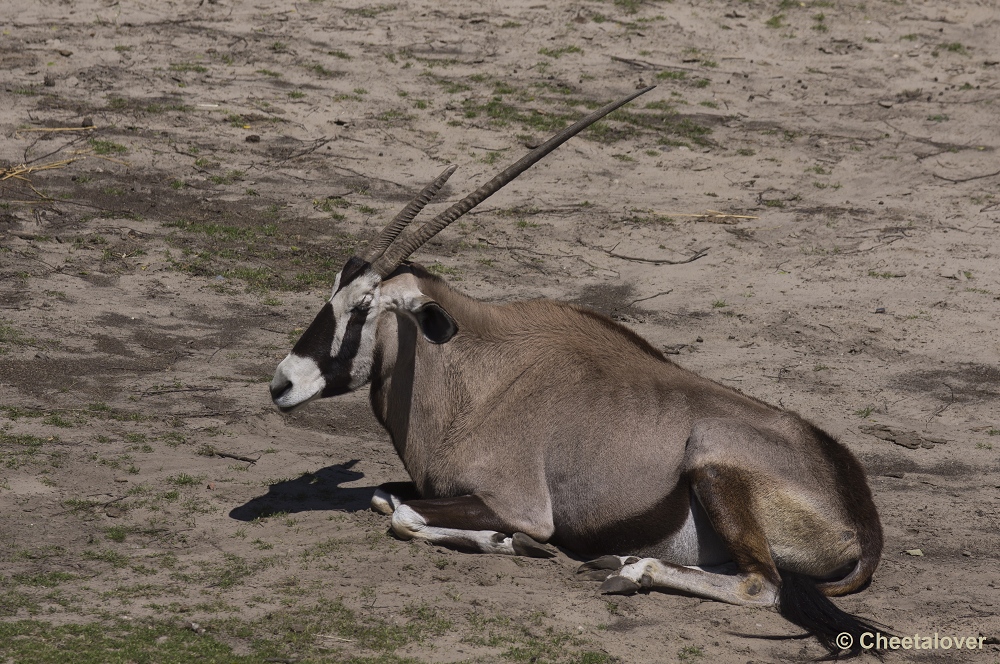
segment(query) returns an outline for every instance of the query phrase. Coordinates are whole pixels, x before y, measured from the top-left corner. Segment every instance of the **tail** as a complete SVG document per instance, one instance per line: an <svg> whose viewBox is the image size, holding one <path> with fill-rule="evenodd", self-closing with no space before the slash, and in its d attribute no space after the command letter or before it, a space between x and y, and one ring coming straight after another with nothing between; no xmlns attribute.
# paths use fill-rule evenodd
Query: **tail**
<svg viewBox="0 0 1000 664"><path fill-rule="evenodd" d="M867 621L840 609L818 588L814 578L780 569L782 582L778 595L778 611L787 620L809 631L829 652L827 659L838 659L842 656L853 657L867 651L882 659L878 649L870 646L877 645L875 635L892 636L891 632L876 623Z"/></svg>

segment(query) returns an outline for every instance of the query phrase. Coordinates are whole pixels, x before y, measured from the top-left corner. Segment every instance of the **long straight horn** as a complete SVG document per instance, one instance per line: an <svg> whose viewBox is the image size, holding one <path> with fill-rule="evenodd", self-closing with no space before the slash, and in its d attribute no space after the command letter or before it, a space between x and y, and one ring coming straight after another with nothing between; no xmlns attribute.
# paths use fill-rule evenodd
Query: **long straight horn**
<svg viewBox="0 0 1000 664"><path fill-rule="evenodd" d="M425 224L415 233L390 246L374 265L375 269L381 274L391 273L399 264L438 232L488 198L565 142L598 120L655 87L650 86L602 108L590 114L558 133L497 175L474 192L452 206Z"/></svg>
<svg viewBox="0 0 1000 664"><path fill-rule="evenodd" d="M425 187L382 231L369 247L364 257L367 262L372 263L377 260L415 217L433 198L450 177L457 169L457 165L451 165L432 182Z"/></svg>

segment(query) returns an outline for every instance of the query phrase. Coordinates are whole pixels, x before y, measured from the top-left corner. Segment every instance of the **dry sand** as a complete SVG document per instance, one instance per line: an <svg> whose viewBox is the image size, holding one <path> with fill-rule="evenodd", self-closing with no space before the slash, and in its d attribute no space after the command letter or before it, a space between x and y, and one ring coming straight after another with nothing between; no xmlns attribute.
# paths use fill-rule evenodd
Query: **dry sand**
<svg viewBox="0 0 1000 664"><path fill-rule="evenodd" d="M837 604L905 632L988 636L984 651L900 653L889 661L995 662L1000 658L1000 475L998 300L1000 296L1000 12L993 1L745 2L399 2L395 4L5 0L0 12L0 395L0 618L61 624L98 624L111 631L149 626L148 661L177 661L158 649L185 635L233 648L217 661L312 661L777 662L823 654L814 640L768 641L745 635L797 633L776 614L663 593L611 599L574 577L574 560L540 561L458 553L390 538L385 518L365 509L376 484L407 477L361 393L315 404L284 418L270 405L265 386L275 366L317 311L344 260L447 162L461 166L441 200L455 200L585 110L649 83L659 86L622 113L570 142L415 255L469 295L498 301L543 296L586 304L615 317L695 371L802 414L844 440L866 466L887 535L884 558L870 588ZM0 645L0 658L28 660L23 640Z"/></svg>

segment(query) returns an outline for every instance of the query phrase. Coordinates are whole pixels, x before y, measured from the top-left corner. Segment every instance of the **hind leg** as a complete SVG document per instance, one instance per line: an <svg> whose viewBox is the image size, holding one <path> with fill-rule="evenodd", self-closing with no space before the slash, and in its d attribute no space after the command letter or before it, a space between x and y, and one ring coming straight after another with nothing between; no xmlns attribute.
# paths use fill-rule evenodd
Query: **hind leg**
<svg viewBox="0 0 1000 664"><path fill-rule="evenodd" d="M809 477L809 468L801 467L810 461L804 450L796 450L776 432L762 433L750 426L733 420L708 420L695 423L685 456L685 470L696 497L737 568L736 574L725 574L648 559L626 565L604 583L605 592L630 592L642 587L676 590L733 604L774 605L783 580L777 568L819 577L831 573L858 558L855 533L841 524L836 505L829 503L822 493L822 482Z"/></svg>
<svg viewBox="0 0 1000 664"><path fill-rule="evenodd" d="M728 574L711 571L697 567L687 567L647 557L626 565L605 580L600 589L604 594L631 594L641 589L671 590L741 606L774 607L778 596L778 587L757 573L744 573Z"/></svg>

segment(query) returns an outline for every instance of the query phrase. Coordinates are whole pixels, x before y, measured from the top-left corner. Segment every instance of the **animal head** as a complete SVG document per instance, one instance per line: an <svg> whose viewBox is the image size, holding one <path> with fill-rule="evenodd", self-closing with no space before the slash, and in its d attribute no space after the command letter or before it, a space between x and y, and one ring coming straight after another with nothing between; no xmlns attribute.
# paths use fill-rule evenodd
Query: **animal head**
<svg viewBox="0 0 1000 664"><path fill-rule="evenodd" d="M385 315L404 315L413 319L427 343L445 344L457 333L458 327L451 315L419 289L419 282L399 267L412 253L442 229L486 199L573 136L614 110L653 88L649 87L599 109L558 133L473 192L416 230L403 234L413 220L437 193L457 168L451 165L432 182L387 225L362 256L351 257L336 278L331 297L276 370L270 385L271 398L280 410L287 412L313 399L338 395L360 388L370 380L379 318Z"/></svg>

